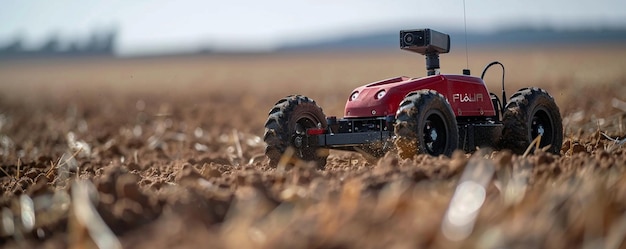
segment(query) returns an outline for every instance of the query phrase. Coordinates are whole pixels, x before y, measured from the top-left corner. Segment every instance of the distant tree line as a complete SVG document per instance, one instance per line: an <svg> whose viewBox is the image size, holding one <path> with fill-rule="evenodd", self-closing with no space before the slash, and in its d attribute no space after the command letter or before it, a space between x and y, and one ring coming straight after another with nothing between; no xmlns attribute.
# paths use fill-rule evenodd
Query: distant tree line
<svg viewBox="0 0 626 249"><path fill-rule="evenodd" d="M91 33L88 40L83 42L79 41L67 41L59 39L58 35L53 35L38 48L30 49L25 48L23 39L20 37L16 37L13 42L8 43L4 46L0 46L0 59L15 58L59 57L97 56L114 56L115 43L117 35L117 30L113 29L104 31L95 31Z"/></svg>

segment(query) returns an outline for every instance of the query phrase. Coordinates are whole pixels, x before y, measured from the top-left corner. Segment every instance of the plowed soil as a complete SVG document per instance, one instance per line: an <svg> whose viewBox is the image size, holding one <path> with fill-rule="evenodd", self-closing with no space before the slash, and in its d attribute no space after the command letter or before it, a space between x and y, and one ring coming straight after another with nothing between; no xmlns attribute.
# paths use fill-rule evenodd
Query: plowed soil
<svg viewBox="0 0 626 249"><path fill-rule="evenodd" d="M626 248L626 91L626 47L608 45L601 48L545 48L526 50L473 51L470 56L474 76L488 62L497 58L507 66L507 95L524 86L542 87L555 97L564 121L565 140L559 156L537 150L526 156L484 149L469 155L457 150L451 158L421 155L405 161L392 152L376 162L355 153L332 151L325 171L316 169L314 165L299 163L292 167L270 168L264 155L263 124L275 101L289 94L303 94L315 99L327 115L342 116L343 105L353 87L398 75L423 76L423 57L401 52L322 54L221 55L133 59L83 59L0 61L0 247L5 248L577 248ZM441 56L443 72L459 73L466 63L462 52ZM492 70L486 79L490 91L500 94L500 70Z"/></svg>

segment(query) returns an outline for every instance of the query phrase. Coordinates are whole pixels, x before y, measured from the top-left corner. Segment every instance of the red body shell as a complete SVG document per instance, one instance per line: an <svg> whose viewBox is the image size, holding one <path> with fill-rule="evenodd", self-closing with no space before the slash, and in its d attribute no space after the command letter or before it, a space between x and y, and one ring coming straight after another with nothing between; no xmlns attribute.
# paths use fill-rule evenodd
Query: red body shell
<svg viewBox="0 0 626 249"><path fill-rule="evenodd" d="M482 79L476 77L463 75L434 75L421 78L397 77L376 82L356 88L351 95L358 91L358 97L353 100L349 97L345 107L344 118L354 118L375 117L395 115L400 103L409 92L424 89L432 89L445 96L450 104L453 111L457 117L466 117L495 116L495 110L488 91ZM383 90L387 93L382 98L378 99L377 94Z"/></svg>

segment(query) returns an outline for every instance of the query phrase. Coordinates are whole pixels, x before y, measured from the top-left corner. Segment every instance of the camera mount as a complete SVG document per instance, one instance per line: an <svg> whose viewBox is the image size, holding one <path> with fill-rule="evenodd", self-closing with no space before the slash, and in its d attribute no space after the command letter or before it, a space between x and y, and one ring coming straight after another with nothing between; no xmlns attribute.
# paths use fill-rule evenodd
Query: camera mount
<svg viewBox="0 0 626 249"><path fill-rule="evenodd" d="M400 30L400 45L401 49L421 54L426 56L426 68L429 76L439 74L440 63L439 62L439 53L448 53L450 49L450 39L449 35L430 29L416 29L414 30Z"/></svg>

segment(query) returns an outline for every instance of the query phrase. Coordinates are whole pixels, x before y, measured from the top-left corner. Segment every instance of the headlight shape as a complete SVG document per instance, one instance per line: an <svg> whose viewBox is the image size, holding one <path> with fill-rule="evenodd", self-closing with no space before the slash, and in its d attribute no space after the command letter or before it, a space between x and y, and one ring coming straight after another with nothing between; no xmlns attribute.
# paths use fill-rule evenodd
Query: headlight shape
<svg viewBox="0 0 626 249"><path fill-rule="evenodd" d="M380 99L384 97L386 95L386 91L384 90L379 91L376 95L376 99Z"/></svg>
<svg viewBox="0 0 626 249"><path fill-rule="evenodd" d="M353 101L357 99L359 95L359 93L360 92L356 91L355 92L351 94L350 99L350 101Z"/></svg>

